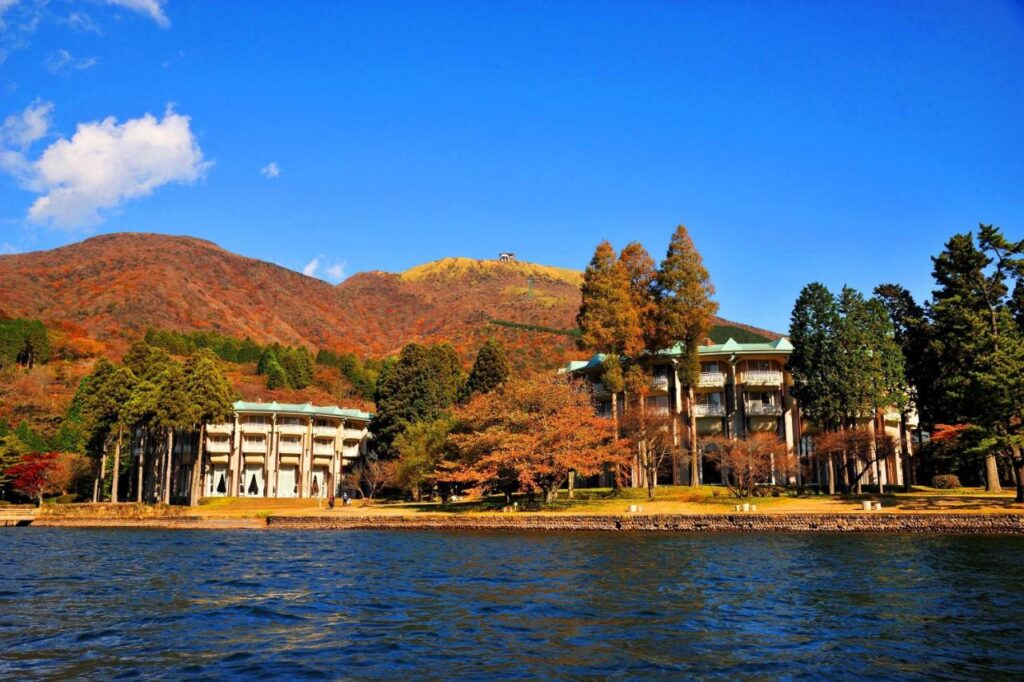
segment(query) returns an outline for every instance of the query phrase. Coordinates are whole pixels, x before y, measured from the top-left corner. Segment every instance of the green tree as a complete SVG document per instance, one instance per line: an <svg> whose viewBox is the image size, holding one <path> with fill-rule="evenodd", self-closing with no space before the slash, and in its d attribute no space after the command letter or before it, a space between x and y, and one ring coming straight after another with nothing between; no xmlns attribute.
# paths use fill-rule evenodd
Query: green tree
<svg viewBox="0 0 1024 682"><path fill-rule="evenodd" d="M386 366L379 376L375 397L377 409L369 428L374 435L378 454L386 458L394 458L398 453L394 446L394 439L410 425L420 421L436 419L455 404L465 380L457 355L450 345L443 344L427 347L417 344L408 344L402 350L394 365Z"/></svg>
<svg viewBox="0 0 1024 682"><path fill-rule="evenodd" d="M488 393L506 381L512 373L505 350L501 343L490 337L480 349L465 385L463 393L465 400L475 393Z"/></svg>
<svg viewBox="0 0 1024 682"><path fill-rule="evenodd" d="M654 284L655 317L656 323L651 336L651 352L667 348L680 343L684 353L676 370L681 381L686 387L689 419L690 481L692 486L699 486L700 458L697 440L693 389L700 375L699 348L708 336L718 305L712 298L714 291L709 274L686 228L680 224L674 232L665 258L660 265Z"/></svg>
<svg viewBox="0 0 1024 682"><path fill-rule="evenodd" d="M1009 454L1017 471L1022 470L1020 434L1021 404L1015 388L1024 367L1020 362L1020 329L1013 317L1012 299L1009 295L1009 282L1020 278L1024 269L1024 242L1011 242L1004 237L999 229L989 225L980 225L976 244L972 233L954 235L946 244L943 252L933 259L933 275L938 286L928 310L933 330L929 347L937 361L934 418L948 424L970 423L983 431L979 441L988 448L984 453L987 490L998 491L1000 487L996 457L1000 454ZM1024 502L1024 489L1018 475L1018 495Z"/></svg>
<svg viewBox="0 0 1024 682"><path fill-rule="evenodd" d="M394 472L394 483L420 499L423 493L433 489L437 470L445 455L446 438L453 429L454 421L450 416L445 415L437 419L417 422L410 425L395 438L394 445L398 455Z"/></svg>
<svg viewBox="0 0 1024 682"><path fill-rule="evenodd" d="M212 351L204 349L196 352L188 358L183 369L185 394L187 394L189 409L188 416L194 426L199 426L199 448L193 460L192 482L190 496L190 502L193 506L197 505L202 489L202 480L204 473L204 464L206 429L207 423L223 423L232 416L235 393L223 372L216 356Z"/></svg>
<svg viewBox="0 0 1024 682"><path fill-rule="evenodd" d="M0 368L16 363L31 368L37 363L44 363L49 361L51 354L51 348L47 330L44 324L40 320L16 319L0 320Z"/></svg>

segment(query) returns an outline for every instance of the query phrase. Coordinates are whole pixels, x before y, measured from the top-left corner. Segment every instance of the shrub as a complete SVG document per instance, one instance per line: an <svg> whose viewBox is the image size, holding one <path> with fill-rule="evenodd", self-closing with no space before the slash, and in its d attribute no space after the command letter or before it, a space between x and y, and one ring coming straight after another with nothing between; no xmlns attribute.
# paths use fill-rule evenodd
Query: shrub
<svg viewBox="0 0 1024 682"><path fill-rule="evenodd" d="M956 489L961 487L960 481L957 475L953 474L942 474L933 476L932 481L932 487L938 489Z"/></svg>

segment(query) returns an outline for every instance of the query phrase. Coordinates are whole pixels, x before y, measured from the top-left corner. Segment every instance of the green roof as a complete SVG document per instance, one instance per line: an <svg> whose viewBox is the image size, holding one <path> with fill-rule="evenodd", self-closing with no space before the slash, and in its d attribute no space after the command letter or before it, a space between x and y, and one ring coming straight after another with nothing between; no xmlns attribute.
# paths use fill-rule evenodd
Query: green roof
<svg viewBox="0 0 1024 682"><path fill-rule="evenodd" d="M793 352L793 346L787 338L783 337L771 342L747 343L739 343L730 337L724 344L705 345L698 348L699 355L740 354L778 354L785 355ZM599 353L593 356L587 361L571 361L563 368L564 372L576 372L596 368L603 363L605 356ZM683 345L678 343L671 347L658 352L657 355L667 357L683 355Z"/></svg>
<svg viewBox="0 0 1024 682"><path fill-rule="evenodd" d="M238 401L233 406L236 412L276 413L295 414L313 417L334 417L364 421L368 421L374 416L370 413L350 408L340 408L336 406L315 406L309 403L299 404L278 403L274 401L269 403Z"/></svg>

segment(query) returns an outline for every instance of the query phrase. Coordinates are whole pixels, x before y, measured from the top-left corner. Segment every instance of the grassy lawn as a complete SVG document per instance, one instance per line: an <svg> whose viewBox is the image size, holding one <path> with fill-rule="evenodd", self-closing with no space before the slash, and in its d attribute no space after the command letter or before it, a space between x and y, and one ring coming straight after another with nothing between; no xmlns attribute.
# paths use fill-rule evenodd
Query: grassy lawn
<svg viewBox="0 0 1024 682"><path fill-rule="evenodd" d="M997 494L986 493L983 489L969 488L942 491L921 487L910 493L867 494L860 496L795 495L783 494L778 497L758 497L739 501L721 486L705 486L695 490L688 487L658 486L654 500L648 500L646 489L624 489L615 494L609 489L577 489L573 500L569 500L564 490L555 503L537 508L529 513L552 514L623 514L631 504L640 504L644 514L709 514L734 512L736 503L745 502L755 503L758 512L781 513L850 513L860 511L862 499L881 501L886 511L913 513L969 512L978 513L1024 512L1024 505L1013 504L1013 491ZM438 502L409 502L389 500L365 501L356 499L350 507L342 507L339 500L334 510L328 509L326 501L306 499L215 498L206 499L194 511L201 516L226 518L276 515L359 514L410 515L425 513L465 514L498 512L506 504L502 496L491 496L442 505ZM527 501L525 496L515 496L521 509L525 509Z"/></svg>

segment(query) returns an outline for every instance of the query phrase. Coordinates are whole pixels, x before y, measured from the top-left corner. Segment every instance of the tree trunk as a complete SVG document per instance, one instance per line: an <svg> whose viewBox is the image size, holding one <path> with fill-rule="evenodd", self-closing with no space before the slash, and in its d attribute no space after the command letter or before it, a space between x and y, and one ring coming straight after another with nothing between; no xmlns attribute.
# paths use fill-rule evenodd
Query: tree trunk
<svg viewBox="0 0 1024 682"><path fill-rule="evenodd" d="M1019 446L1015 445L1012 448L1013 465L1015 473L1016 494L1015 501L1018 503L1024 503L1024 460Z"/></svg>
<svg viewBox="0 0 1024 682"><path fill-rule="evenodd" d="M116 441L112 476L111 502L116 504L119 500L118 489L119 491L119 477L120 461L123 433L123 427L118 426L118 437Z"/></svg>
<svg viewBox="0 0 1024 682"><path fill-rule="evenodd" d="M908 493L912 492L912 469L913 471L909 446L909 439L907 419L905 412L901 412L900 419L900 439L901 457L903 461L904 491Z"/></svg>
<svg viewBox="0 0 1024 682"><path fill-rule="evenodd" d="M990 453L985 456L985 466L986 492L1002 492L1002 488L1000 483L997 463L995 454Z"/></svg>
<svg viewBox="0 0 1024 682"><path fill-rule="evenodd" d="M575 475L575 471L571 470L568 473L568 480L567 484L568 488L568 499L574 499Z"/></svg>
<svg viewBox="0 0 1024 682"><path fill-rule="evenodd" d="M167 449L165 457L163 477L162 502L165 504L170 504L170 495L171 473L173 456L174 428L167 428Z"/></svg>
<svg viewBox="0 0 1024 682"><path fill-rule="evenodd" d="M198 506L202 491L205 463L205 423L201 423L199 434L199 441L193 465L192 480L191 478L190 506Z"/></svg>
<svg viewBox="0 0 1024 682"><path fill-rule="evenodd" d="M882 465L880 461L877 445L877 414L874 414L869 424L869 433L871 439L869 445L869 457L878 488L880 494L884 494L884 485L882 479Z"/></svg>
<svg viewBox="0 0 1024 682"><path fill-rule="evenodd" d="M142 503L144 498L144 480L145 458L146 447L148 443L148 437L145 431L143 432L138 459L137 484L136 499L137 503Z"/></svg>
<svg viewBox="0 0 1024 682"><path fill-rule="evenodd" d="M690 471L690 487L700 487L700 459L696 436L697 431L695 411L693 410L695 401L693 387L688 385L687 390L688 435L691 462Z"/></svg>
<svg viewBox="0 0 1024 682"><path fill-rule="evenodd" d="M826 463L827 465L828 489L828 494L832 496L836 495L835 465L834 461L835 457L834 453L829 453Z"/></svg>

